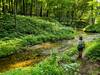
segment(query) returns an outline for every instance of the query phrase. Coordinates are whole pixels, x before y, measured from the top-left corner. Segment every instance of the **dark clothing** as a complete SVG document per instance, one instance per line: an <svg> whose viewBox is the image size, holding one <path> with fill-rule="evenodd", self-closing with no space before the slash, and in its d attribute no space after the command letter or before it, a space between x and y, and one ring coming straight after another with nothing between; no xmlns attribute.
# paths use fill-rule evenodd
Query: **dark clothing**
<svg viewBox="0 0 100 75"><path fill-rule="evenodd" d="M78 51L83 51L84 48L78 48Z"/></svg>
<svg viewBox="0 0 100 75"><path fill-rule="evenodd" d="M79 39L78 45L77 49L78 47L78 51L83 51L84 47L85 49L85 45L84 41L80 40Z"/></svg>
<svg viewBox="0 0 100 75"><path fill-rule="evenodd" d="M79 54L78 58L82 58L82 54L85 47L85 44L83 40L79 40L77 50L78 48Z"/></svg>
<svg viewBox="0 0 100 75"><path fill-rule="evenodd" d="M82 58L82 52L84 51L79 51L79 55L78 58Z"/></svg>

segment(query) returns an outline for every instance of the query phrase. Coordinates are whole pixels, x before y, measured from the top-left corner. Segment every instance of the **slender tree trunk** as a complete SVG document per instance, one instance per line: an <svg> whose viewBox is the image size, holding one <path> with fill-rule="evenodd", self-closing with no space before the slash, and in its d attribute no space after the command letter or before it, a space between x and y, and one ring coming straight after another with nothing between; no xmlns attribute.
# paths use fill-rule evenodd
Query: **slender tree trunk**
<svg viewBox="0 0 100 75"><path fill-rule="evenodd" d="M30 11L30 16L32 16L32 12L33 6L33 0L31 0L31 4Z"/></svg>
<svg viewBox="0 0 100 75"><path fill-rule="evenodd" d="M94 19L93 9L94 11L93 6L92 4L91 9L89 22L90 25L94 25L95 20Z"/></svg>
<svg viewBox="0 0 100 75"><path fill-rule="evenodd" d="M29 15L27 13L28 10L27 9L28 5L27 7L27 2L25 2L25 15Z"/></svg>
<svg viewBox="0 0 100 75"><path fill-rule="evenodd" d="M10 6L11 8L10 4L10 0L9 1L9 14L11 10L11 9Z"/></svg>
<svg viewBox="0 0 100 75"><path fill-rule="evenodd" d="M47 18L49 15L49 9L47 9L46 16Z"/></svg>
<svg viewBox="0 0 100 75"><path fill-rule="evenodd" d="M71 16L72 11L71 13L72 8L71 7L69 11L70 11L69 15L70 13L70 26L72 23L72 14Z"/></svg>
<svg viewBox="0 0 100 75"><path fill-rule="evenodd" d="M42 17L42 6L41 4L40 13L40 17Z"/></svg>
<svg viewBox="0 0 100 75"><path fill-rule="evenodd" d="M35 0L35 15L38 16L39 16L39 5L37 1L38 0Z"/></svg>
<svg viewBox="0 0 100 75"><path fill-rule="evenodd" d="M14 8L13 4L14 6L13 1L14 0L11 0L11 13L13 14L14 13L14 9L12 8Z"/></svg>
<svg viewBox="0 0 100 75"><path fill-rule="evenodd" d="M16 5L17 7L16 2L18 1L14 0L14 14L15 26L15 31L16 29Z"/></svg>
<svg viewBox="0 0 100 75"><path fill-rule="evenodd" d="M69 22L69 12L68 10L66 14L67 20L67 25Z"/></svg>
<svg viewBox="0 0 100 75"><path fill-rule="evenodd" d="M3 14L5 14L5 0L2 0L3 5L2 10Z"/></svg>
<svg viewBox="0 0 100 75"><path fill-rule="evenodd" d="M94 25L95 21L95 20L93 12L94 8L93 10L93 4L91 7L91 16L92 16L91 20L91 24Z"/></svg>
<svg viewBox="0 0 100 75"><path fill-rule="evenodd" d="M73 25L73 23L74 11L72 9L71 14L71 25Z"/></svg>
<svg viewBox="0 0 100 75"><path fill-rule="evenodd" d="M23 0L23 15L25 15L25 0Z"/></svg>
<svg viewBox="0 0 100 75"><path fill-rule="evenodd" d="M17 15L17 11L18 1L16 0L16 13Z"/></svg>
<svg viewBox="0 0 100 75"><path fill-rule="evenodd" d="M2 0L0 0L0 9L3 9L2 8ZM1 16L2 11L0 10L0 18Z"/></svg>

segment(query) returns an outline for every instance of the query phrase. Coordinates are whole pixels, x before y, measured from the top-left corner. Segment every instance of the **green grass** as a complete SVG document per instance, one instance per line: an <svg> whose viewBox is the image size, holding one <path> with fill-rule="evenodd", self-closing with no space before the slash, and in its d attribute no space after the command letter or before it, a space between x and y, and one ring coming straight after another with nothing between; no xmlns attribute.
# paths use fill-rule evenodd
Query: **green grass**
<svg viewBox="0 0 100 75"><path fill-rule="evenodd" d="M16 38L9 40L1 40L0 43L0 57L3 57L11 54L17 51L22 49L22 48L26 46L30 46L41 43L49 41L52 42L59 40L66 39L70 39L69 35L64 34L66 35L62 34L59 35L55 34L57 35L50 34L46 34L44 35L42 34L37 36L31 35L25 36L20 38Z"/></svg>
<svg viewBox="0 0 100 75"><path fill-rule="evenodd" d="M88 47L86 48L85 52L84 52L86 57L87 57L91 60L96 61L100 61L100 39L98 39L92 42L88 43Z"/></svg>
<svg viewBox="0 0 100 75"><path fill-rule="evenodd" d="M3 37L1 38L6 37L12 37L23 36L23 33L25 35L29 34L40 35L38 34L52 33L56 34L56 32L59 32L63 26L58 22L56 21L52 21L51 19L51 23L49 19L45 20L41 18L37 17L32 17L18 16L17 15L16 25L17 23L16 27L15 25L14 21L15 23L13 16L7 15L3 15L1 19L0 17L0 37Z"/></svg>
<svg viewBox="0 0 100 75"><path fill-rule="evenodd" d="M59 54L60 55L56 54L57 50L53 50L50 57L41 62L34 67L31 67L19 68L5 72L0 74L1 75L66 75L64 74L70 75L74 75L76 73L76 69L77 71L79 67L79 63L78 65L74 60L74 63L72 57L71 59L72 55L73 55L77 52L76 49L76 47L72 48L69 50ZM65 64L62 64L62 67L61 64L58 63L60 62ZM63 62L64 59L65 62Z"/></svg>
<svg viewBox="0 0 100 75"><path fill-rule="evenodd" d="M17 16L17 23L16 27L14 24L14 20L12 16L7 15L3 15L0 19L0 27L1 25L0 34L0 39L1 37L0 44L0 57L3 57L12 54L17 51L19 50L23 50L23 47L30 46L41 43L46 42L48 41L53 42L60 40L67 39L73 39L75 35L75 33L73 29L69 27L65 27L60 24L60 23L56 21L51 19L46 19L45 21L45 18L33 17ZM64 70L58 63L58 61L63 59L64 57L63 57L64 55L67 57L64 59L68 59L69 60L65 62L67 63L68 62L68 64L63 65L66 67L67 73L72 72L74 71L71 68L70 70L70 66L76 69L76 65L77 64L73 63L71 63L72 61L69 56L65 54L62 54L62 58L58 58L60 57L54 53L49 57L49 58L36 65L35 67L30 67L20 68L13 70L11 70L7 72L0 74L1 75L64 75ZM68 67L68 71L67 69Z"/></svg>
<svg viewBox="0 0 100 75"><path fill-rule="evenodd" d="M60 40L66 39L70 39L74 38L75 33L73 29L69 27L65 27L63 26L58 22L54 20L48 19L46 20L39 17L29 17L21 16L17 16L17 20L16 21L17 25L15 27L14 22L13 16L7 15L2 15L2 17L0 19L0 39L1 37L0 44L0 57L3 57L11 54L17 51L22 49L22 48L26 46L30 46L45 42L50 41L50 42L54 42Z"/></svg>
<svg viewBox="0 0 100 75"><path fill-rule="evenodd" d="M29 67L19 68L12 70L10 70L6 72L0 74L1 75L66 75L64 74L70 75L74 75L76 72L76 75L78 75L76 71L78 71L80 66L80 63L76 61L77 60L72 58L74 58L74 54L75 55L78 53L77 48L78 47L74 46L68 50L66 50L66 51L62 53L58 53L57 50L53 50L49 58L46 59L38 64L34 67ZM87 43L87 46L84 52L85 52L86 57L88 57L90 61L91 59L96 60L100 60L100 39L97 39L97 40ZM62 66L58 64L60 63L58 62L62 63L64 64ZM57 53L59 54L56 54Z"/></svg>

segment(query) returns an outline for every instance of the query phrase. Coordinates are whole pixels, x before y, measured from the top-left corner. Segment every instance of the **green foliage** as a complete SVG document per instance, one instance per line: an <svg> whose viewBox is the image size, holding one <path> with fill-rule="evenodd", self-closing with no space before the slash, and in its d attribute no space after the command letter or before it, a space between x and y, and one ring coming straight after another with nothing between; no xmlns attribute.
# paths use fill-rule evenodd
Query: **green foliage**
<svg viewBox="0 0 100 75"><path fill-rule="evenodd" d="M84 31L89 32L95 32L100 33L100 23L93 25L88 25L85 29L84 27Z"/></svg>
<svg viewBox="0 0 100 75"><path fill-rule="evenodd" d="M76 56L75 58L75 54L77 54L78 50L77 52L77 47L75 47L77 46L73 47L66 51L62 53L61 57L60 57L62 61L67 62L65 63L75 62Z"/></svg>
<svg viewBox="0 0 100 75"><path fill-rule="evenodd" d="M14 40L1 41L0 42L0 57L3 56L11 54L17 50L19 50L21 48L21 44L19 43L21 43L21 39L12 39Z"/></svg>
<svg viewBox="0 0 100 75"><path fill-rule="evenodd" d="M55 34L44 34L46 35L42 34L37 36L31 35L24 36L20 38L17 38L9 40L8 39L6 40L1 40L0 43L0 57L12 54L13 53L16 51L21 50L21 48L25 47L26 46L30 46L41 43L49 41L55 42L54 41L65 39L69 39L73 38L72 35L65 35L68 33L64 34L63 33L59 35L60 34L57 34L53 35Z"/></svg>
<svg viewBox="0 0 100 75"><path fill-rule="evenodd" d="M87 23L83 21L75 21L75 24L71 27L82 28L86 27L88 23Z"/></svg>
<svg viewBox="0 0 100 75"><path fill-rule="evenodd" d="M88 47L86 48L85 52L84 52L87 57L95 61L95 60L98 61L100 60L100 39L95 40L97 41L90 42Z"/></svg>
<svg viewBox="0 0 100 75"><path fill-rule="evenodd" d="M76 63L72 63L71 61L69 62L66 58L66 63L61 62L59 65L59 60L63 60L62 56L63 58L63 54L61 52L61 55L57 55L57 50L53 50L51 56L38 64L34 67L22 68L17 69L8 71L9 72L1 73L0 75L67 75L65 74L69 75L73 75L76 74L79 67L80 66ZM76 54L75 48L71 49L73 51L67 51L70 52L70 55L74 54L75 52ZM66 55L65 57L68 58L71 56L67 55L68 54L67 52L65 53Z"/></svg>
<svg viewBox="0 0 100 75"><path fill-rule="evenodd" d="M17 17L17 23L16 21L17 25L15 26L13 17L9 15L3 15L3 16L0 21L0 28L1 26L0 31L0 37L14 37L18 36L16 37L21 36L24 34L24 35L31 34L37 35L44 34L48 34L46 33L51 34L53 34L51 33L56 34L56 32L60 34L61 33L67 32L66 30L69 28L62 30L64 29L60 29L63 28L59 22L55 21L51 22L48 20L43 20L42 18L32 17L18 16ZM68 32L71 31L71 29L69 29Z"/></svg>
<svg viewBox="0 0 100 75"><path fill-rule="evenodd" d="M29 67L26 67L28 68L17 68L15 71L11 70L7 72L6 72L3 74L1 73L0 75L27 75L31 75L31 70L29 70L33 68Z"/></svg>
<svg viewBox="0 0 100 75"><path fill-rule="evenodd" d="M0 57L12 54L13 53L14 53L15 51L22 50L20 49L26 46L30 46L41 43L49 41L53 42L64 39L70 39L74 38L74 31L73 29L69 27L65 27L60 24L59 22L55 21L50 22L49 20L43 20L42 18L34 17L33 17L17 16L17 26L14 25L14 20L12 16L8 15L2 15L2 19L0 21L0 27L1 25L0 34L1 39L0 44Z"/></svg>
<svg viewBox="0 0 100 75"><path fill-rule="evenodd" d="M29 17L21 16L17 16L17 26L15 26L13 16L7 15L3 15L3 16L0 21L0 28L1 26L0 33L1 37L9 36L13 34L17 35L26 34L32 34L39 35L39 34L47 32L52 33L54 30L55 32L57 28L59 31L59 26L61 26L61 25L57 23L57 24L53 22L54 23L41 19L40 19L36 17L33 18Z"/></svg>

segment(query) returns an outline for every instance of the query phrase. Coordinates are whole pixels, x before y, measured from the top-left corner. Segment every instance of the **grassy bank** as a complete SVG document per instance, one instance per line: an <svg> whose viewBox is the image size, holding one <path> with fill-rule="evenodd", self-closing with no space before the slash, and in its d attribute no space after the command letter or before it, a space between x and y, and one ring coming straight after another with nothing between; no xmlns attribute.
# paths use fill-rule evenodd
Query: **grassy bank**
<svg viewBox="0 0 100 75"><path fill-rule="evenodd" d="M40 64L35 65L35 67L31 67L17 68L18 69L8 71L4 73L1 73L0 75L67 75L65 74L72 75L76 75L74 74L78 75L79 68L81 63L78 61L76 61L76 57L75 56L78 52L76 48L78 47L74 46L68 50L65 51L65 52L57 54L58 53L57 50L52 50L50 57L39 63ZM89 60L93 59L98 60L100 59L99 55L100 57L100 50L99 52L100 47L99 49L100 43L100 39L96 39L98 40L95 40L86 44L87 47L86 48L84 52L85 52L86 57L90 58L89 59ZM89 74L91 74L91 75L95 72Z"/></svg>
<svg viewBox="0 0 100 75"><path fill-rule="evenodd" d="M94 41L87 44L88 47L86 49L84 53L85 53L86 57L87 57L92 60L95 61L100 61L100 39L98 39Z"/></svg>
<svg viewBox="0 0 100 75"><path fill-rule="evenodd" d="M77 53L75 52L77 52L75 47L74 47L69 50L62 53L60 53L60 55L55 54L57 53L57 50L53 50L50 57L41 62L34 67L30 67L20 68L13 70L11 70L7 72L0 74L3 75L66 75L64 74L72 75L76 74L79 66L79 63L78 65L72 57L73 56Z"/></svg>
<svg viewBox="0 0 100 75"><path fill-rule="evenodd" d="M41 19L43 18L36 17L32 17L18 16L16 18L16 24L15 26L15 21L13 16L11 15L2 15L2 17L0 19L0 35L1 39L3 37L16 37L25 35L30 34L38 35L41 34L51 33L55 33L55 35L57 31L58 32L62 29L59 29L63 27L59 22L55 21L50 22L48 18L48 20Z"/></svg>
<svg viewBox="0 0 100 75"><path fill-rule="evenodd" d="M0 44L0 57L3 57L11 54L17 51L22 49L22 48L26 46L30 46L41 43L49 41L52 42L59 40L67 39L71 39L75 37L74 36L75 34L73 29L69 27L65 27L63 26L58 22L54 20L48 19L47 20L37 17L29 17L21 16L17 16L16 21L16 27L15 25L13 16L9 15L2 15L2 17L0 19L0 39L1 37Z"/></svg>

